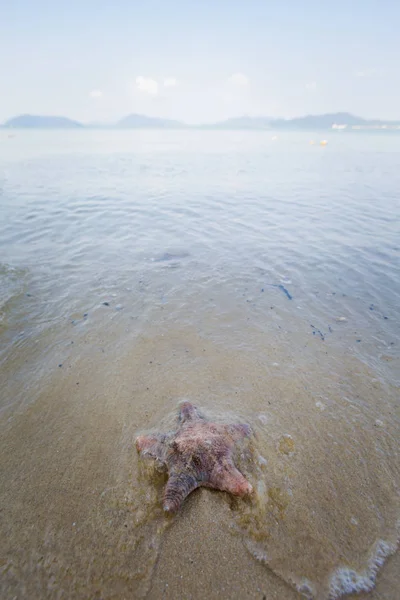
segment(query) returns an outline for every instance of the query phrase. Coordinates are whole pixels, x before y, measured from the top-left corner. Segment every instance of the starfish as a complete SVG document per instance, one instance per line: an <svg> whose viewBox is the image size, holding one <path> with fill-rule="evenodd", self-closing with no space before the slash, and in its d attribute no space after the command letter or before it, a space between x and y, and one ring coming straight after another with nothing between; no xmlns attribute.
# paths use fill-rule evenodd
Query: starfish
<svg viewBox="0 0 400 600"><path fill-rule="evenodd" d="M232 455L236 441L250 435L251 429L247 424L223 424L211 422L202 416L194 405L189 402L185 402L180 405L179 412L179 425L177 431L168 434L148 435L139 436L136 440L136 446L140 455L147 455L154 459L163 467L167 469L169 476L163 495L163 509L167 512L174 512L178 510L187 496L196 488L203 486L225 491L235 495L242 496L251 493L253 489L251 485L235 466Z"/></svg>

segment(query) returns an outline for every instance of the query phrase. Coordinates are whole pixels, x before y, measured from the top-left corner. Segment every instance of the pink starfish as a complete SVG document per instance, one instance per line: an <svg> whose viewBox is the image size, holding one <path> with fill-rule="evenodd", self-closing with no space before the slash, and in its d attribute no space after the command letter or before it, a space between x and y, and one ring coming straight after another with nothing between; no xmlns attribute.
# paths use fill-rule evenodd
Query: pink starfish
<svg viewBox="0 0 400 600"><path fill-rule="evenodd" d="M200 415L196 407L185 401L179 408L179 426L176 433L139 436L136 441L137 450L142 455L147 455L160 462L162 466L167 468L169 475L163 498L163 507L165 511L177 511L187 496L197 487L204 486L229 492L235 495L242 496L251 493L253 489L251 485L234 465L232 455L235 443L242 438L251 434L251 428L245 424L229 425L210 422Z"/></svg>

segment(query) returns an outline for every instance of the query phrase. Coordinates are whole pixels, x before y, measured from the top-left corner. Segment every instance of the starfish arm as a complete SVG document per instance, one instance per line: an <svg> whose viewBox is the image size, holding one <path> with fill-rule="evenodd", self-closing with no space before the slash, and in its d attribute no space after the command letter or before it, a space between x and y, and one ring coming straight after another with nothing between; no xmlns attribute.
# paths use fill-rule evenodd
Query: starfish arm
<svg viewBox="0 0 400 600"><path fill-rule="evenodd" d="M251 494L253 490L252 486L234 465L232 461L228 461L223 465L218 465L213 471L209 480L209 486L224 491L229 492L235 495L242 496L247 494Z"/></svg>
<svg viewBox="0 0 400 600"><path fill-rule="evenodd" d="M244 423L242 424L236 424L228 425L227 428L228 431L232 437L234 441L240 440L241 439L245 437L249 437L251 435L252 431L250 426Z"/></svg>
<svg viewBox="0 0 400 600"><path fill-rule="evenodd" d="M142 455L147 455L155 459L163 460L164 451L162 441L163 443L163 436L149 435L143 435L137 437L136 442L136 447L138 452Z"/></svg>
<svg viewBox="0 0 400 600"><path fill-rule="evenodd" d="M195 476L189 473L180 473L172 472L169 478L164 492L163 501L163 509L167 512L174 512L178 510L187 496L195 489L199 487L199 483L195 477Z"/></svg>
<svg viewBox="0 0 400 600"><path fill-rule="evenodd" d="M179 421L182 423L189 421L193 421L197 420L202 419L195 406L189 402L185 401L180 405L179 410Z"/></svg>

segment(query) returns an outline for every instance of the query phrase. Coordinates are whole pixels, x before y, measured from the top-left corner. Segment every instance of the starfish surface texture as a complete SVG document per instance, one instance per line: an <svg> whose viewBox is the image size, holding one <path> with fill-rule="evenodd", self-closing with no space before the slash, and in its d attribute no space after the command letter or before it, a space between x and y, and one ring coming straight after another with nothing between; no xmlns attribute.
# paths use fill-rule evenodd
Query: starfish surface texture
<svg viewBox="0 0 400 600"><path fill-rule="evenodd" d="M252 486L238 470L235 466L232 456L235 442L251 434L251 428L245 424L230 424L212 423L200 415L196 407L189 402L185 402L180 405L179 412L179 425L177 431L169 434L149 435L139 436L136 440L136 447L141 456L147 455L155 459L168 470L169 477L165 489L163 499L163 510L173 512L178 510L187 496L195 489L202 486L223 490L239 496L243 496L252 492Z"/></svg>

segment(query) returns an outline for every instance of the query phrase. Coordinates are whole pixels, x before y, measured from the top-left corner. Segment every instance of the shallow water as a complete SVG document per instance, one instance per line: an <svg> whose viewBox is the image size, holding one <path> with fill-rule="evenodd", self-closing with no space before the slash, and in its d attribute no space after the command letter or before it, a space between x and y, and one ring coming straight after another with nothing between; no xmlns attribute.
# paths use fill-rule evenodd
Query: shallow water
<svg viewBox="0 0 400 600"><path fill-rule="evenodd" d="M211 557L214 540L206 533L210 527L239 552L243 543L253 558L240 575L249 598L265 585L267 598L296 597L334 598L345 592L372 589L376 576L385 582L385 558L396 551L399 535L399 329L400 295L399 241L400 135L331 135L327 147L308 144L315 134L285 134L273 142L269 133L209 132L18 132L14 138L0 131L0 243L1 493L4 597L123 597L127 595L173 598L181 585L187 597L198 597L193 580L185 576L195 568L172 553L178 531L198 527ZM162 478L138 460L133 444L137 431L174 427L177 402L187 396L212 418L250 423L254 433L249 448L236 458L256 490L251 501L239 501L208 490L193 493L178 516L168 519L161 512ZM235 576L232 559L215 571L210 597L243 597L243 591L228 589ZM174 567L184 579L162 588L167 556L175 556ZM207 585L207 556L203 551L195 580ZM397 598L392 581L381 598ZM183 538L180 549L190 554L193 542Z"/></svg>

